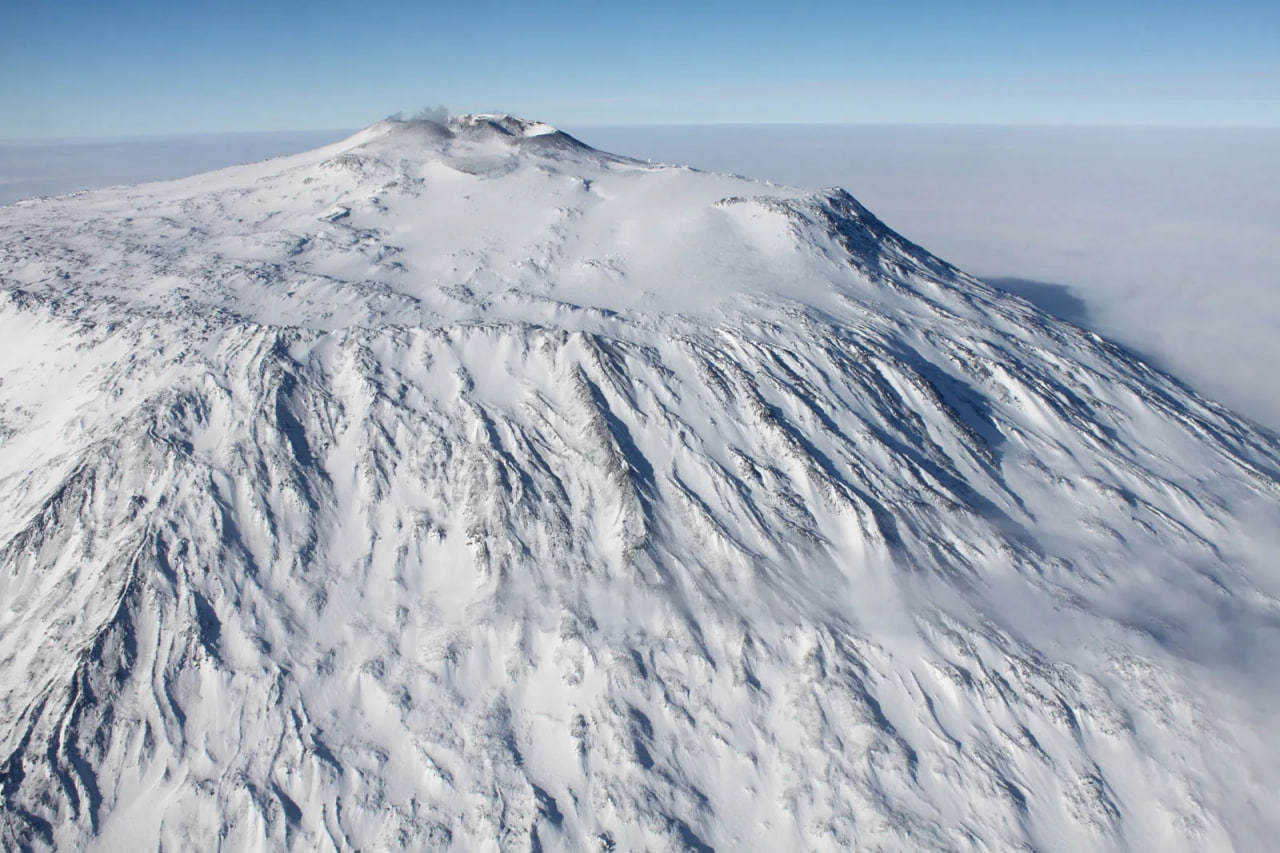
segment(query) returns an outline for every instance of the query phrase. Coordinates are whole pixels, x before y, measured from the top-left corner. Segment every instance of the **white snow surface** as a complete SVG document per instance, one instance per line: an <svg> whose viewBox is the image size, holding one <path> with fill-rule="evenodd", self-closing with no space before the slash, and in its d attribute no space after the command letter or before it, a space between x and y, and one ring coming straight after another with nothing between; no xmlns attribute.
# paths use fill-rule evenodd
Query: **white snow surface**
<svg viewBox="0 0 1280 853"><path fill-rule="evenodd" d="M313 152L175 181L23 202L0 210L0 845L6 849L893 850L1264 849L1279 830L1280 750L1268 714L1280 696L1272 654L1280 635L1280 450L1275 439L1102 340L977 281L893 233L842 190L812 192L602 154L543 124L487 114L434 122L385 122Z"/></svg>

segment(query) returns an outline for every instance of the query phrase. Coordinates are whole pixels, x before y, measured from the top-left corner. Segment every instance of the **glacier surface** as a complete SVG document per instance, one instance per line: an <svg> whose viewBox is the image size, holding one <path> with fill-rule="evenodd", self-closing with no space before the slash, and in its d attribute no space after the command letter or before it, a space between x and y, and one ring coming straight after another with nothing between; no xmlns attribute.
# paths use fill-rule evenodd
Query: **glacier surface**
<svg viewBox="0 0 1280 853"><path fill-rule="evenodd" d="M0 210L0 842L6 849L871 850L1263 849L1279 829L1280 749L1267 714L1280 695L1271 653L1280 639L1280 450L1275 439L1103 340L979 282L892 232L843 190L813 192L601 153L548 126L504 116L465 116L443 123L387 121L313 152L164 183L33 200Z"/></svg>

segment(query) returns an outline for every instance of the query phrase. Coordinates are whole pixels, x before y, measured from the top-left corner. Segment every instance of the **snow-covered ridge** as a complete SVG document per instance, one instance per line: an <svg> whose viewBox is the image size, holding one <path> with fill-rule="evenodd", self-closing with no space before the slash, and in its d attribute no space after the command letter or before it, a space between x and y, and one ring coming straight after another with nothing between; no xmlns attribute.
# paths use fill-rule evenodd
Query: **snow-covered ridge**
<svg viewBox="0 0 1280 853"><path fill-rule="evenodd" d="M337 144L344 147L353 147L370 143L380 139L408 138L427 147L452 140L500 140L509 145L545 144L554 140L584 150L589 150L588 146L548 124L524 119L505 114L469 114L441 120L392 118L381 121Z"/></svg>
<svg viewBox="0 0 1280 853"><path fill-rule="evenodd" d="M1280 586L1269 549L1280 526L1280 449L1274 440L1096 337L987 287L892 232L842 190L814 193L603 154L535 122L480 115L441 122L384 122L319 151L172 182L0 208L0 723L0 847L164 850L213 837L236 849L1193 849L1264 846L1276 828L1270 804L1280 765L1263 711L1280 693L1267 661L1278 632Z"/></svg>

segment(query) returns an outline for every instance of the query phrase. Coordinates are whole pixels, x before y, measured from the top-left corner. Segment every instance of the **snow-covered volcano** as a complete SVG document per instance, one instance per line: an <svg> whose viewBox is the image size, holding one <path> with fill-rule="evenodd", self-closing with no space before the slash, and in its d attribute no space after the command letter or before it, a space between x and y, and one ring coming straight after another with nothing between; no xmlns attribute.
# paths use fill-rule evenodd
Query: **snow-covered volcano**
<svg viewBox="0 0 1280 853"><path fill-rule="evenodd" d="M811 192L602 154L547 126L495 115L430 122L383 122L327 149L168 183L36 200L0 209L0 843L5 849L866 850L1262 849L1276 833L1280 754L1267 714L1280 695L1270 655L1280 637L1280 444L1096 337L983 285L896 235L843 191Z"/></svg>

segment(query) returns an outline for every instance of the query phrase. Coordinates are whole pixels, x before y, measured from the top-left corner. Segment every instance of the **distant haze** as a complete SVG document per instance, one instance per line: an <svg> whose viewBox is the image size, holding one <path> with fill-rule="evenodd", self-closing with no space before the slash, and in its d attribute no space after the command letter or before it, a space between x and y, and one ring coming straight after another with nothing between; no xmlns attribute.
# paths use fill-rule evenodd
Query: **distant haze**
<svg viewBox="0 0 1280 853"><path fill-rule="evenodd" d="M26 198L153 181L173 179L229 166L296 153L341 139L351 131L311 131L213 134L49 141L0 142L0 205Z"/></svg>
<svg viewBox="0 0 1280 853"><path fill-rule="evenodd" d="M689 126L565 127L588 144L620 153L804 186L844 186L891 226L945 259L1074 322L1093 328L1189 383L1192 387L1273 429L1280 430L1280 384L1273 375L1280 355L1280 175L1274 164L1280 129L1176 129L916 126ZM168 178L302 150L341 138L341 130L32 144L0 143L0 204L40 194Z"/></svg>

